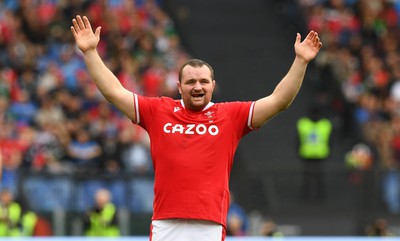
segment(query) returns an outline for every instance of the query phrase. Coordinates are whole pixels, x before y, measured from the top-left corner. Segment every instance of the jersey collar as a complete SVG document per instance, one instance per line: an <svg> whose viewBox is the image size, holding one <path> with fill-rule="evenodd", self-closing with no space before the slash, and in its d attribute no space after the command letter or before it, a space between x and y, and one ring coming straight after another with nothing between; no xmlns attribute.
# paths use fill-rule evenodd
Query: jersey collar
<svg viewBox="0 0 400 241"><path fill-rule="evenodd" d="M209 102L203 109L202 111L203 111L209 108L215 104L213 102ZM185 106L182 98L180 101L183 108L185 108Z"/></svg>

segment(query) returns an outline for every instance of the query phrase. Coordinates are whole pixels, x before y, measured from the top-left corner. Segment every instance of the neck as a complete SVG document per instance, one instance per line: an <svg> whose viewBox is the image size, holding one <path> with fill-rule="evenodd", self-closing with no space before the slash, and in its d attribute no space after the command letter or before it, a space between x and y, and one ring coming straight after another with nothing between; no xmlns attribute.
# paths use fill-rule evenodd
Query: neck
<svg viewBox="0 0 400 241"><path fill-rule="evenodd" d="M187 109L194 112L198 112L203 111L207 109L213 105L215 104L212 102L207 103L205 106L197 107L199 108L193 108L189 106L191 105L185 105L184 101L183 100L182 98L180 101L183 108Z"/></svg>

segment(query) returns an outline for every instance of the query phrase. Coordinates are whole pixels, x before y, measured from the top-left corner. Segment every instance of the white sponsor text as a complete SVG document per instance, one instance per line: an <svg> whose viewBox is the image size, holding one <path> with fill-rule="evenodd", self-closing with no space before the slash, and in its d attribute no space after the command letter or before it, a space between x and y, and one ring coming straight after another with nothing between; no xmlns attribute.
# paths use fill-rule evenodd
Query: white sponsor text
<svg viewBox="0 0 400 241"><path fill-rule="evenodd" d="M195 134L203 135L207 133L208 133L213 136L217 135L219 132L219 128L215 125L211 125L207 127L206 125L202 124L197 124L199 125L193 124L185 124L187 125L177 124L173 125L172 123L166 123L163 128L164 132L169 134L170 133L175 133L192 135Z"/></svg>

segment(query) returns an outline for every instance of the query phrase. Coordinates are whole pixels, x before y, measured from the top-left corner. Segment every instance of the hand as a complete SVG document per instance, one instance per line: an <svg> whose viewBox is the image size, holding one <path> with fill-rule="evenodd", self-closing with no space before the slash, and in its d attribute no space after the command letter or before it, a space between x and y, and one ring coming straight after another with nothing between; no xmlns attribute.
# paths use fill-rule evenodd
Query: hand
<svg viewBox="0 0 400 241"><path fill-rule="evenodd" d="M71 31L74 37L79 49L84 53L89 50L95 50L99 42L100 38L100 33L101 27L97 27L95 32L93 32L91 25L87 17L85 16L84 15L82 19L78 14L76 17L77 18L72 20L73 26L71 26Z"/></svg>
<svg viewBox="0 0 400 241"><path fill-rule="evenodd" d="M298 32L297 35L296 40L294 45L296 54L296 56L302 59L307 63L314 59L317 54L322 46L322 44L319 37L318 38L318 33L314 31L310 31L306 37L301 43L301 36Z"/></svg>

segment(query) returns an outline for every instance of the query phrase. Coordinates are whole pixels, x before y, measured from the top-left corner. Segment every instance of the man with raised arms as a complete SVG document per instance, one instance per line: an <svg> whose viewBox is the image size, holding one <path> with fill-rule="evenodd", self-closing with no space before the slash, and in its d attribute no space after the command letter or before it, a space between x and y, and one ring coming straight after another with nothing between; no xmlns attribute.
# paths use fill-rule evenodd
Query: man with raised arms
<svg viewBox="0 0 400 241"><path fill-rule="evenodd" d="M294 45L296 56L290 69L276 87L272 94L255 101L216 103L211 102L213 92L215 88L214 72L211 66L202 60L194 59L189 60L180 68L177 86L182 99L177 100L167 97L145 97L125 89L117 78L106 66L100 57L96 49L100 39L101 27L97 27L94 32L87 17L76 16L72 21L71 30L78 47L82 52L89 72L96 85L105 98L114 105L136 124L144 128L149 134L151 141L151 152L155 174L153 213L150 237L150 241L220 241L225 239L226 219L229 202L229 179L235 151L241 138L252 130L259 128L284 109L288 108L297 94L303 81L308 63L315 58L322 45L316 32L310 31L302 42L298 32Z"/></svg>

